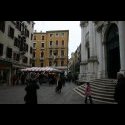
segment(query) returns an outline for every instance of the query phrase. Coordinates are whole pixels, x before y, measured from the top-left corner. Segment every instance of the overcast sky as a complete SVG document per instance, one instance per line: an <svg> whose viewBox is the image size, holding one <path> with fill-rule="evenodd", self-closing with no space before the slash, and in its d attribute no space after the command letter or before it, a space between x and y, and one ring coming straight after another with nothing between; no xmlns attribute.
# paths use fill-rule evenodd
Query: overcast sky
<svg viewBox="0 0 125 125"><path fill-rule="evenodd" d="M37 32L41 32L39 31L45 32L51 30L69 30L69 57L71 57L71 53L74 52L75 52L75 51L80 44L81 40L81 32L80 25L80 21L35 21L35 25L34 30L37 30Z"/></svg>

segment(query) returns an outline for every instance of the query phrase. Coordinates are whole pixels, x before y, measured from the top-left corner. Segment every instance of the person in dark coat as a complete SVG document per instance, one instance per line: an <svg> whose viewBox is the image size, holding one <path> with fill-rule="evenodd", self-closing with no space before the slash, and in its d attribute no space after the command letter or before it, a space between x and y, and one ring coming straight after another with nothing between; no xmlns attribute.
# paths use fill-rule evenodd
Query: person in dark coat
<svg viewBox="0 0 125 125"><path fill-rule="evenodd" d="M37 100L37 89L39 89L39 85L37 85L37 79L34 73L31 73L29 83L27 83L27 85L25 89L26 93L25 97L24 98L25 104L37 104L38 103Z"/></svg>
<svg viewBox="0 0 125 125"><path fill-rule="evenodd" d="M115 88L115 92L114 96L115 100L118 104L125 104L125 76L124 78L123 74L119 74L118 76L118 80L117 84Z"/></svg>
<svg viewBox="0 0 125 125"><path fill-rule="evenodd" d="M57 84L56 91L57 93L61 93L61 90L63 85L63 81L61 76L59 74L57 77Z"/></svg>

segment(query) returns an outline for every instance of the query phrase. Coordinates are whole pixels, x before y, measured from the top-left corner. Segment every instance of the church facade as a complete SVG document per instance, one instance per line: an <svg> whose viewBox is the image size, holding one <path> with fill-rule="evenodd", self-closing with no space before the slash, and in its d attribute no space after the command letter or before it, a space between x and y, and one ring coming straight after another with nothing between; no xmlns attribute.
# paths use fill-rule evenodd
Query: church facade
<svg viewBox="0 0 125 125"><path fill-rule="evenodd" d="M89 80L94 79L106 78L111 79L116 79L118 73L121 73L125 75L125 21L80 21L81 31L81 59L80 70L79 79Z"/></svg>

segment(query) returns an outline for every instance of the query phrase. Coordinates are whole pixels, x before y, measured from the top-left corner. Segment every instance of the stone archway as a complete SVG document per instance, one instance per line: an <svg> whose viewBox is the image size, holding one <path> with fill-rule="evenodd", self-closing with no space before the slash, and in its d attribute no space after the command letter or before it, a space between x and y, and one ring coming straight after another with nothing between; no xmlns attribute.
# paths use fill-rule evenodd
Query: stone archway
<svg viewBox="0 0 125 125"><path fill-rule="evenodd" d="M111 78L116 79L117 77L117 72L119 72L120 68L120 57L119 42L119 37L118 28L116 24L111 24L108 29L106 35L106 56L107 60L106 58L107 62L107 72L108 78Z"/></svg>

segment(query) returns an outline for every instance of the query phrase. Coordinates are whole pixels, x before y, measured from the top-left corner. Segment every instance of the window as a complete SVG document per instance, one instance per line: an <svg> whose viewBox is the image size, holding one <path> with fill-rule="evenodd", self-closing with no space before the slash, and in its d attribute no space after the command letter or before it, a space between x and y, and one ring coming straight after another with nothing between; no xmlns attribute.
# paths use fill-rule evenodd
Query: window
<svg viewBox="0 0 125 125"><path fill-rule="evenodd" d="M13 53L13 60L16 60L16 53Z"/></svg>
<svg viewBox="0 0 125 125"><path fill-rule="evenodd" d="M33 34L31 34L31 41L33 38Z"/></svg>
<svg viewBox="0 0 125 125"><path fill-rule="evenodd" d="M33 53L33 58L35 58L35 50Z"/></svg>
<svg viewBox="0 0 125 125"><path fill-rule="evenodd" d="M56 33L56 37L60 36L58 35L60 34Z"/></svg>
<svg viewBox="0 0 125 125"><path fill-rule="evenodd" d="M35 67L35 62L33 62L32 65L32 67Z"/></svg>
<svg viewBox="0 0 125 125"><path fill-rule="evenodd" d="M50 37L53 37L53 34L50 34Z"/></svg>
<svg viewBox="0 0 125 125"><path fill-rule="evenodd" d="M36 40L36 36L34 36L34 40Z"/></svg>
<svg viewBox="0 0 125 125"><path fill-rule="evenodd" d="M52 46L52 41L50 41L50 46Z"/></svg>
<svg viewBox="0 0 125 125"><path fill-rule="evenodd" d="M24 51L28 52L28 44L24 43L23 44L22 51Z"/></svg>
<svg viewBox="0 0 125 125"><path fill-rule="evenodd" d="M20 57L19 53L18 55L17 53L16 60L17 61L19 61Z"/></svg>
<svg viewBox="0 0 125 125"><path fill-rule="evenodd" d="M62 40L62 46L64 46L64 40Z"/></svg>
<svg viewBox="0 0 125 125"><path fill-rule="evenodd" d="M62 33L62 37L64 37L64 33Z"/></svg>
<svg viewBox="0 0 125 125"><path fill-rule="evenodd" d="M28 44L25 44L25 48L27 49L25 49L28 53Z"/></svg>
<svg viewBox="0 0 125 125"><path fill-rule="evenodd" d="M44 40L44 36L42 36L42 40Z"/></svg>
<svg viewBox="0 0 125 125"><path fill-rule="evenodd" d="M0 29L4 34L5 28L5 21L0 21Z"/></svg>
<svg viewBox="0 0 125 125"><path fill-rule="evenodd" d="M14 36L14 29L11 27L9 27L8 34L8 36L12 38L13 40Z"/></svg>
<svg viewBox="0 0 125 125"><path fill-rule="evenodd" d="M56 40L56 46L58 46L58 40Z"/></svg>
<svg viewBox="0 0 125 125"><path fill-rule="evenodd" d="M7 47L6 57L8 58L12 58L12 49Z"/></svg>
<svg viewBox="0 0 125 125"><path fill-rule="evenodd" d="M61 56L64 56L64 50L61 50Z"/></svg>
<svg viewBox="0 0 125 125"><path fill-rule="evenodd" d="M41 47L44 48L44 43L43 44L42 42Z"/></svg>
<svg viewBox="0 0 125 125"><path fill-rule="evenodd" d="M45 57L44 56L44 52L41 52L41 58Z"/></svg>
<svg viewBox="0 0 125 125"><path fill-rule="evenodd" d="M3 44L0 43L0 56L4 55L3 54Z"/></svg>
<svg viewBox="0 0 125 125"><path fill-rule="evenodd" d="M32 59L30 57L30 64L32 64Z"/></svg>
<svg viewBox="0 0 125 125"><path fill-rule="evenodd" d="M42 61L41 66L42 68L44 65Z"/></svg>
<svg viewBox="0 0 125 125"><path fill-rule="evenodd" d="M19 48L20 47L20 43L18 38L15 38L14 41L14 46L18 47Z"/></svg>
<svg viewBox="0 0 125 125"><path fill-rule="evenodd" d="M52 62L50 60L49 62L49 66L52 66Z"/></svg>
<svg viewBox="0 0 125 125"><path fill-rule="evenodd" d="M52 50L50 50L50 56L52 56Z"/></svg>
<svg viewBox="0 0 125 125"><path fill-rule="evenodd" d="M36 48L36 43L33 43L33 47Z"/></svg>
<svg viewBox="0 0 125 125"><path fill-rule="evenodd" d="M23 63L27 63L28 62L28 58L26 57L23 58Z"/></svg>
<svg viewBox="0 0 125 125"><path fill-rule="evenodd" d="M55 55L59 56L58 55L58 50L55 50Z"/></svg>
<svg viewBox="0 0 125 125"><path fill-rule="evenodd" d="M31 46L30 48L30 52L32 55L32 50L33 50Z"/></svg>
<svg viewBox="0 0 125 125"><path fill-rule="evenodd" d="M18 55L20 54L14 53L13 54L13 60L18 61L19 61L20 56Z"/></svg>
<svg viewBox="0 0 125 125"><path fill-rule="evenodd" d="M64 66L64 61L61 61L61 66Z"/></svg>
<svg viewBox="0 0 125 125"><path fill-rule="evenodd" d="M88 60L90 57L90 48L89 47L87 48L88 52L87 50L88 54Z"/></svg>

